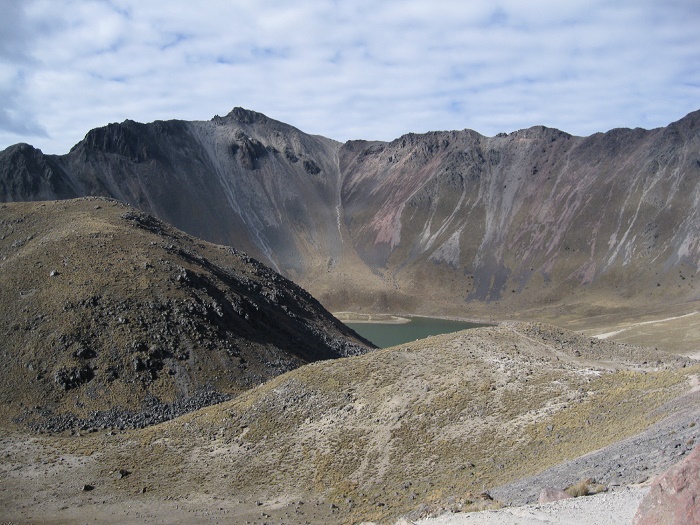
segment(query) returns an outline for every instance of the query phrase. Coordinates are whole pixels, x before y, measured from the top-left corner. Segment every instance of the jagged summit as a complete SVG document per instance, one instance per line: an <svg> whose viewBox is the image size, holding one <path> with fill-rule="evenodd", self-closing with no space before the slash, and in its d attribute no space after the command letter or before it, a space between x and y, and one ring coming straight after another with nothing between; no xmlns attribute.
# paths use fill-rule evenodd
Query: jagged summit
<svg viewBox="0 0 700 525"><path fill-rule="evenodd" d="M240 107L234 107L226 116L222 117L216 116L212 118L212 121L219 123L228 122L234 122L246 124L265 123L273 120L261 113Z"/></svg>
<svg viewBox="0 0 700 525"><path fill-rule="evenodd" d="M531 139L549 139L553 141L560 138L567 139L574 137L574 136L564 131L554 128L539 125L523 129L521 129L505 135L506 136Z"/></svg>

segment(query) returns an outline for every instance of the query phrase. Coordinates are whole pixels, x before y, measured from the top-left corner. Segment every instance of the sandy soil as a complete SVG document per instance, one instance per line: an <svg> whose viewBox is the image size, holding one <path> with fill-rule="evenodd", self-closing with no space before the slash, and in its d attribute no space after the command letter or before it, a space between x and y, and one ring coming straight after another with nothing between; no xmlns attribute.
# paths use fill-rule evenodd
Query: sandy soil
<svg viewBox="0 0 700 525"><path fill-rule="evenodd" d="M459 514L448 514L435 518L418 521L418 525L540 525L544 524L571 525L630 525L640 502L648 488L631 487L614 492L544 504L529 505L521 507L511 507L498 510Z"/></svg>
<svg viewBox="0 0 700 525"><path fill-rule="evenodd" d="M646 308L641 308L628 312L620 311L598 315L583 308L558 316L549 311L538 318L543 321L580 332L592 337L648 347L655 347L666 352L689 356L700 355L700 314L700 302L695 301L674 305L655 306L651 304Z"/></svg>

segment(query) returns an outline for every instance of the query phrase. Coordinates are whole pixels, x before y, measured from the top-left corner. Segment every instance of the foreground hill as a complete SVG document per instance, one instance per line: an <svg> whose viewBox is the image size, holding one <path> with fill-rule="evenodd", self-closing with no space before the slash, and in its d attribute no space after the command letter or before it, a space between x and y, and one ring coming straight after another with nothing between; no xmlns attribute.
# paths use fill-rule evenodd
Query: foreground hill
<svg viewBox="0 0 700 525"><path fill-rule="evenodd" d="M196 522L257 523L358 523L370 519L393 523L397 515L421 516L447 509L465 508L483 492L529 478L513 492L502 487L493 493L505 504L537 496L543 484L562 487L591 476L606 486L638 482L664 468L691 446L698 416L696 384L700 368L693 360L669 357L655 351L592 339L547 325L519 323L443 335L346 359L318 362L290 371L233 399L156 426L122 433L99 433L76 437L39 437L28 442L23 436L4 431L1 441L5 491L0 492L0 519L70 523L187 523ZM649 430L660 419L668 423L655 439L630 441L628 449L614 449L610 455L587 455ZM529 476L581 456L584 461L545 479ZM34 457L48 458L42 465L31 462Z"/></svg>
<svg viewBox="0 0 700 525"><path fill-rule="evenodd" d="M0 367L0 403L5 419L20 416L21 421L40 429L57 430L82 426L142 426L232 396L303 364L366 352L371 346L334 318L305 291L243 253L196 239L117 201L91 198L65 201L5 204L0 207L0 333L3 339Z"/></svg>
<svg viewBox="0 0 700 525"><path fill-rule="evenodd" d="M100 195L121 199L196 236L242 248L301 284L329 308L466 316L492 313L501 317L531 312L530 317L558 315L562 306L579 318L618 312L631 318L650 307L686 304L700 300L700 286L696 281L700 256L700 111L658 130L617 129L583 138L539 126L489 138L468 130L405 135L391 142L352 141L342 144L304 132L255 112L237 108L227 115L206 122L160 121L145 125L129 121L93 130L65 156L48 156L27 145L15 145L0 153L0 200L13 201Z"/></svg>

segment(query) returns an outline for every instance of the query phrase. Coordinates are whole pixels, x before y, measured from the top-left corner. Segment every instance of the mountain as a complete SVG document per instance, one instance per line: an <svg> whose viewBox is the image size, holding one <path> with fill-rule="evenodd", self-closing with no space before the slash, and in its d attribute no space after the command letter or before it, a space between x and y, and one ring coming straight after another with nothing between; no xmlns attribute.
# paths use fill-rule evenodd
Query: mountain
<svg viewBox="0 0 700 525"><path fill-rule="evenodd" d="M700 111L655 130L617 129L583 138L540 126L487 138L471 130L409 134L390 142L351 141L343 144L311 135L252 111L237 108L227 115L206 122L158 121L147 125L129 121L93 130L65 156L45 155L28 145L15 145L0 153L0 199L5 201L55 199L98 194L122 200L191 234L242 249L305 287L328 308L431 314L508 316L566 307L580 317L609 312L631 312L652 305L681 304L700 300L696 277L700 256Z"/></svg>
<svg viewBox="0 0 700 525"><path fill-rule="evenodd" d="M144 426L238 394L273 377L307 363L364 353L373 347L333 317L305 291L240 251L196 239L119 201L85 197L77 200L0 204L0 291L3 307L0 311L0 332L4 335L0 375L0 403L5 420L15 418L40 430L106 426Z"/></svg>

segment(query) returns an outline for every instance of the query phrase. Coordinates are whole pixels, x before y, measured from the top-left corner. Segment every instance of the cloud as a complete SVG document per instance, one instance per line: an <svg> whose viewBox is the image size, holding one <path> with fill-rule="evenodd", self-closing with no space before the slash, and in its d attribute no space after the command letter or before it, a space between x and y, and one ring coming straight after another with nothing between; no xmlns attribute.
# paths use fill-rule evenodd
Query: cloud
<svg viewBox="0 0 700 525"><path fill-rule="evenodd" d="M355 138L390 140L408 132L470 128L487 135L542 124L583 135L618 127L654 127L668 124L695 109L700 98L700 40L697 36L700 10L694 3L676 0L660 4L651 0L591 1L487 1L405 0L367 1L301 0L297 2L212 0L197 4L182 0L140 2L136 0L37 0L21 3L4 0L0 37L0 96L0 149L18 140L31 141L48 152L64 153L91 128L128 118L145 122L157 119L207 119L241 105L306 130L340 140Z"/></svg>
<svg viewBox="0 0 700 525"><path fill-rule="evenodd" d="M26 54L27 36L24 22L24 14L20 4L11 0L1 0L0 5L3 15L0 19L0 56L5 61L22 59L26 59Z"/></svg>
<svg viewBox="0 0 700 525"><path fill-rule="evenodd" d="M20 3L9 0L2 0L0 4L0 11L3 15L0 19L0 134L6 133L19 137L41 137L48 138L47 132L38 122L33 112L29 109L23 96L26 85L25 69L27 65L32 63L31 56L28 51L29 43L29 28Z"/></svg>

